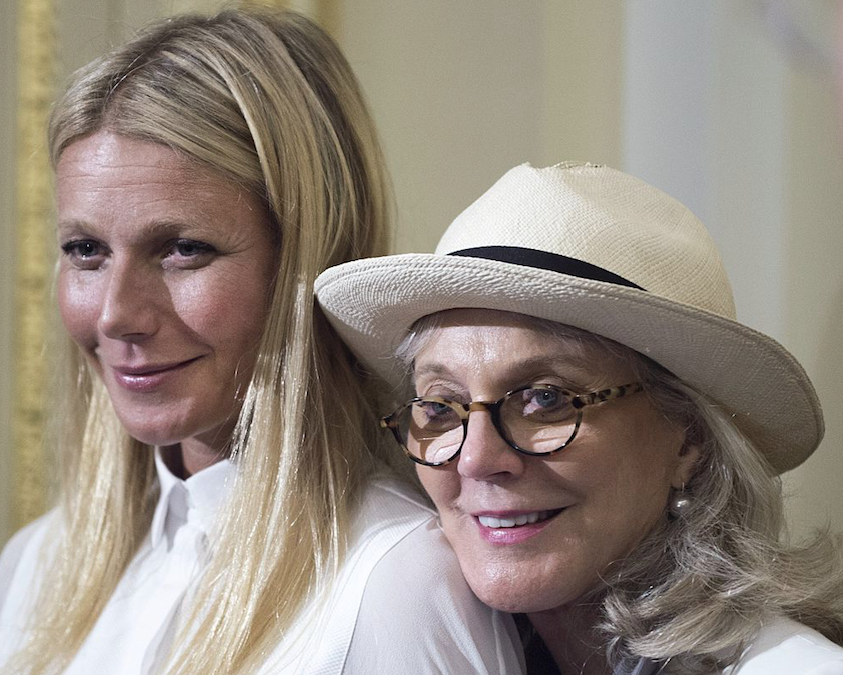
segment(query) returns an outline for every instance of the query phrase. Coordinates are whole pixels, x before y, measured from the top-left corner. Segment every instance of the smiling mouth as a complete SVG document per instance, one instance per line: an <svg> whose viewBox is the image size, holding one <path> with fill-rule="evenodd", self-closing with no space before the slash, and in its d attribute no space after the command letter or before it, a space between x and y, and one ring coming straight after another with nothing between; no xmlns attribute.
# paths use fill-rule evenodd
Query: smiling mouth
<svg viewBox="0 0 843 675"><path fill-rule="evenodd" d="M540 522L547 520L562 512L565 509L557 509L553 510L532 512L511 517L478 516L478 520L482 526L493 529L506 528L512 528Z"/></svg>
<svg viewBox="0 0 843 675"><path fill-rule="evenodd" d="M200 356L185 361L165 364L149 364L141 366L111 366L114 381L127 391L142 394L158 391L174 378L179 378L179 374L202 357Z"/></svg>
<svg viewBox="0 0 843 675"><path fill-rule="evenodd" d="M152 376L183 368L195 362L199 357L195 357L181 362L174 362L169 364L151 365L144 367L114 367L114 371L127 378L140 378Z"/></svg>

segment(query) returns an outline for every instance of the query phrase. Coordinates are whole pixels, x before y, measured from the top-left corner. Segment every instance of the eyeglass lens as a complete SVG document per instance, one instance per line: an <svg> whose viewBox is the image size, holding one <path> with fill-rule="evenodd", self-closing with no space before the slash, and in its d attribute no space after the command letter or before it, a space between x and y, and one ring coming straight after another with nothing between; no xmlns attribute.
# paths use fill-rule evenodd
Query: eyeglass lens
<svg viewBox="0 0 843 675"><path fill-rule="evenodd" d="M535 386L513 391L496 404L489 404L499 429L507 442L529 452L540 454L553 452L566 444L576 432L577 412L566 393L550 386ZM426 463L436 464L448 461L459 451L464 439L465 429L463 422L466 413L460 404L431 399L423 399L409 404L396 414L397 428L403 444L410 454Z"/></svg>

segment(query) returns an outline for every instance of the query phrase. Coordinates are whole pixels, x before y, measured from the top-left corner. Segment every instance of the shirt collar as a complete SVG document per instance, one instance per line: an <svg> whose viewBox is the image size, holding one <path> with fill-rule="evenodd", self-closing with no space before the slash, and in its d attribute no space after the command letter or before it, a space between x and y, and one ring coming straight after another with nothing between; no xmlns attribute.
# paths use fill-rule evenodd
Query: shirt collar
<svg viewBox="0 0 843 675"><path fill-rule="evenodd" d="M164 536L168 515L183 521L190 515L204 533L209 535L215 522L218 510L228 493L236 473L236 468L230 460L222 460L183 480L174 475L166 465L161 455L160 448L155 448L155 465L160 487L160 496L154 512L150 533L152 546L157 547Z"/></svg>

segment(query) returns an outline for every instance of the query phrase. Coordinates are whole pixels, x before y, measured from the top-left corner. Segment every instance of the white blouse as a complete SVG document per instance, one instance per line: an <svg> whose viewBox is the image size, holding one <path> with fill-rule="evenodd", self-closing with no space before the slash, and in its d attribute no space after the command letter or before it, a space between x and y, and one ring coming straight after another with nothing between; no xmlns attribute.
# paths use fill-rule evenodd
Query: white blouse
<svg viewBox="0 0 843 675"><path fill-rule="evenodd" d="M843 649L814 630L783 616L770 616L764 622L757 635L747 646L736 663L722 670L714 671L706 675L843 675ZM669 663L661 665L643 658L630 675L684 675L683 671ZM623 671L613 675L626 675Z"/></svg>
<svg viewBox="0 0 843 675"><path fill-rule="evenodd" d="M398 481L383 478L375 480L367 491L352 528L348 553L338 578L327 597L306 608L262 668L261 675L287 674L326 675L417 673L421 675L447 673L505 675L525 672L519 638L509 616L480 604L463 579L455 557L436 522L434 512ZM149 533L96 623L64 675L150 675L160 671L173 640L183 599L203 567L218 509L224 506L235 468L229 461L220 462L183 481L174 476L156 455L161 492ZM0 557L0 669L25 638L25 621L40 577L38 563L58 524L58 513L52 512L15 535Z"/></svg>

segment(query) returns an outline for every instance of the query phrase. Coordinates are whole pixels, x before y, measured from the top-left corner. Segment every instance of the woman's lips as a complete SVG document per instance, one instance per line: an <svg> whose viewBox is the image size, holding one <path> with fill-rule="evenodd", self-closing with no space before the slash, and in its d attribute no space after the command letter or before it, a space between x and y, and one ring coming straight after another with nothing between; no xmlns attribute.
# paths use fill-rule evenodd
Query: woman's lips
<svg viewBox="0 0 843 675"><path fill-rule="evenodd" d="M137 366L112 366L112 371L116 382L121 386L129 391L143 393L153 391L179 372L196 361L199 357L179 362L166 364L149 364Z"/></svg>
<svg viewBox="0 0 843 675"><path fill-rule="evenodd" d="M480 535L489 543L502 545L519 543L537 535L551 523L556 516L566 509L552 509L539 511L512 513L494 513L476 514L474 518L479 528Z"/></svg>

